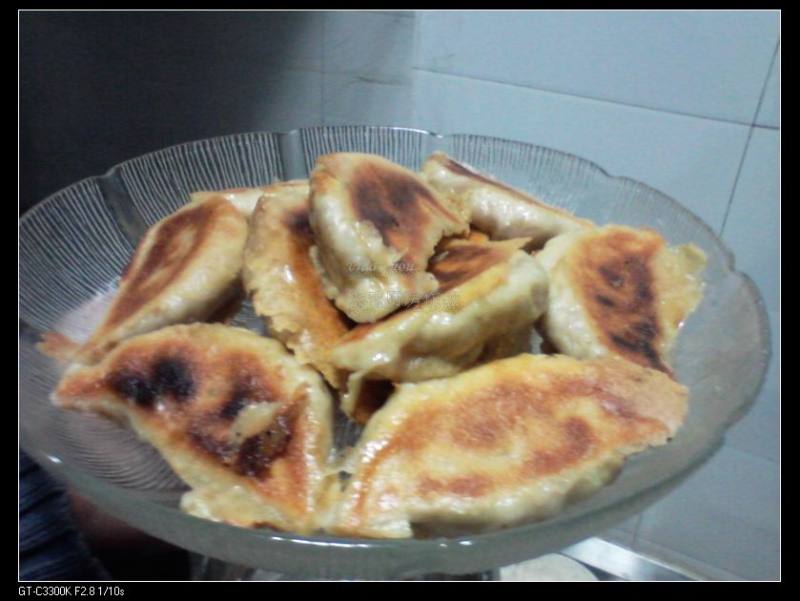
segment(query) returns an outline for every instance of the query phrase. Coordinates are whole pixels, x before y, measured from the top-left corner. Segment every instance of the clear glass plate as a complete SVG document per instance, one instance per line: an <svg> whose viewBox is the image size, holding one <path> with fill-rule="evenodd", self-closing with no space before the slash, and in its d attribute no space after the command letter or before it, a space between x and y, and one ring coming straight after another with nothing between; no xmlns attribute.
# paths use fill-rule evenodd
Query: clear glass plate
<svg viewBox="0 0 800 601"><path fill-rule="evenodd" d="M563 548L622 521L667 493L722 444L724 433L747 410L761 385L769 358L769 332L763 302L750 278L734 270L733 257L711 229L676 201L637 181L611 176L591 162L561 152L524 143L473 135L443 135L401 128L348 126L301 129L286 133L246 133L179 145L122 163L104 175L83 180L43 200L20 219L20 437L22 448L54 475L66 481L105 510L145 532L201 554L242 565L309 578L404 578L430 572L464 574L515 563ZM672 443L632 457L614 483L552 519L495 532L460 537L417 540L372 540L298 536L266 530L248 530L196 518L180 512L177 502L185 488L158 454L133 434L99 417L57 410L48 398L59 377L59 366L33 348L43 331L54 330L82 340L95 324L139 238L151 224L182 205L194 190L262 185L273 180L306 177L318 155L335 151L374 152L416 170L433 150L441 150L515 186L597 222L656 227L672 243L694 242L707 253L706 290L702 304L686 323L673 356L678 379L691 388L690 414ZM246 306L238 323L261 329Z"/></svg>

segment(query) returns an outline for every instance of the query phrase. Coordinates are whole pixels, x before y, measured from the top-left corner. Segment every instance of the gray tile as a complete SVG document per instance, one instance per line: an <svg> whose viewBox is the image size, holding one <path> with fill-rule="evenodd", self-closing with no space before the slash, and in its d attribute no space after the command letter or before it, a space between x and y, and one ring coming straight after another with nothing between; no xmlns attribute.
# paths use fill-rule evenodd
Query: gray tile
<svg viewBox="0 0 800 601"><path fill-rule="evenodd" d="M436 12L419 12L419 45L415 66L426 69L649 107L751 124L779 35L778 11L574 11Z"/></svg>
<svg viewBox="0 0 800 601"><path fill-rule="evenodd" d="M681 572L695 580L708 581L741 581L746 579L741 576L730 572L662 546L648 541L637 541L634 546L634 552L646 558L655 560Z"/></svg>
<svg viewBox="0 0 800 601"><path fill-rule="evenodd" d="M325 73L323 77L324 85L324 124L329 125L377 125L410 126L412 121L412 92L410 83L384 83L365 76L355 74Z"/></svg>
<svg viewBox="0 0 800 601"><path fill-rule="evenodd" d="M749 130L746 126L643 109L454 76L415 71L415 126L442 133L473 133L516 139L573 153L593 161L614 175L622 175L638 179L678 200L718 231L728 205Z"/></svg>
<svg viewBox="0 0 800 601"><path fill-rule="evenodd" d="M694 569L698 570L704 565L746 579L776 579L779 573L779 464L725 446L711 460L665 498L644 512L635 543L635 549L647 550L657 558L668 562L680 556L697 561ZM656 555L657 549L665 549L670 557Z"/></svg>
<svg viewBox="0 0 800 601"><path fill-rule="evenodd" d="M755 121L755 124L770 127L780 127L780 113L779 108L780 86L780 46L778 46L777 55L770 71L769 77L766 83L765 91L759 111Z"/></svg>
<svg viewBox="0 0 800 601"><path fill-rule="evenodd" d="M754 128L734 194L728 218L721 236L735 254L737 268L748 273L759 287L770 310L778 311L779 273L779 217L780 195L779 168L780 131Z"/></svg>
<svg viewBox="0 0 800 601"><path fill-rule="evenodd" d="M325 72L356 73L371 79L387 83L407 82L409 80L414 46L414 20L406 14L363 12L325 12L324 17L324 68Z"/></svg>
<svg viewBox="0 0 800 601"><path fill-rule="evenodd" d="M297 70L283 70L271 72L260 80L248 83L238 94L244 94L248 87L257 101L247 105L249 127L254 130L277 131L286 131L296 128L322 124L322 75L319 71Z"/></svg>

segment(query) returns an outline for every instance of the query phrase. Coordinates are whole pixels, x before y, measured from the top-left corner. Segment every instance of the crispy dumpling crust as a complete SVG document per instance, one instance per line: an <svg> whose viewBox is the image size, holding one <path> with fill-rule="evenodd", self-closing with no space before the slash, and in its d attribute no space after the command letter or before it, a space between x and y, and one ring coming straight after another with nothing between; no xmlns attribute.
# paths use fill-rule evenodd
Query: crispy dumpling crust
<svg viewBox="0 0 800 601"><path fill-rule="evenodd" d="M416 381L452 375L473 364L479 359L487 343L532 324L545 311L547 300L547 283L545 274L533 258L519 249L527 240L522 239L499 242L474 242L454 239L442 246L442 252L431 260L430 269L440 285L438 294L422 302L402 310L375 324L360 324L343 336L331 352L331 360L339 368L351 373L348 383L348 392L342 400L342 409L350 415L365 415L354 403L358 397L360 380Z"/></svg>
<svg viewBox="0 0 800 601"><path fill-rule="evenodd" d="M568 234L552 240L536 257L547 271L550 282L549 308L543 320L545 335L558 351L580 358L598 357L608 354L616 354L641 365L669 372L669 352L682 323L698 304L702 296L703 285L699 275L705 264L705 255L694 245L686 245L670 248L658 233L650 229L637 229L614 225L583 233Z"/></svg>
<svg viewBox="0 0 800 601"><path fill-rule="evenodd" d="M311 176L311 205L310 224L317 242L311 254L324 277L326 294L353 320L360 323L373 322L400 307L435 291L438 283L426 270L427 263L441 237L464 233L468 230L467 222L447 201L443 199L415 173L375 155L351 153L338 153L319 157Z"/></svg>
<svg viewBox="0 0 800 601"><path fill-rule="evenodd" d="M246 218L225 199L214 197L198 203L187 205L159 222L149 229L122 275L116 295L104 319L86 343L76 351L74 360L84 363L94 363L123 339L169 325L209 319L241 293L239 281L243 252L248 230ZM51 337L41 346L45 351L53 346Z"/></svg>
<svg viewBox="0 0 800 601"><path fill-rule="evenodd" d="M339 468L348 475L341 485L331 485L327 497L327 529L342 536L406 537L423 530L430 534L500 527L553 515L568 501L594 491L611 481L627 455L667 441L683 421L687 408L687 390L663 374L617 358L582 361L567 357L524 354L471 369L453 377L412 384L400 384L383 408L373 415L358 443Z"/></svg>
<svg viewBox="0 0 800 601"><path fill-rule="evenodd" d="M251 219L250 232L244 256L243 282L251 297L256 313L266 319L271 334L288 346L301 362L309 363L321 372L329 383L337 389L342 386L342 374L329 360L328 351L353 325L333 304L324 293L322 281L309 256L314 240L309 223L309 187L307 181L289 181L266 187Z"/></svg>
<svg viewBox="0 0 800 601"><path fill-rule="evenodd" d="M437 152L429 157L423 166L422 173L429 184L441 194L463 207L464 211L470 215L470 222L489 234L492 239L505 239L529 236L531 246L539 247L552 237L565 232L591 228L595 225L590 221L576 217L567 211L547 204L532 196L515 189L454 160L443 153Z"/></svg>
<svg viewBox="0 0 800 601"><path fill-rule="evenodd" d="M64 408L94 411L127 423L145 440L154 445L174 470L193 490L183 495L182 508L196 515L242 526L265 526L298 532L311 532L316 528L315 510L332 444L332 402L320 377L308 367L301 366L279 343L246 330L216 324L177 325L126 340L94 366L73 366L63 378L53 396L56 403Z"/></svg>

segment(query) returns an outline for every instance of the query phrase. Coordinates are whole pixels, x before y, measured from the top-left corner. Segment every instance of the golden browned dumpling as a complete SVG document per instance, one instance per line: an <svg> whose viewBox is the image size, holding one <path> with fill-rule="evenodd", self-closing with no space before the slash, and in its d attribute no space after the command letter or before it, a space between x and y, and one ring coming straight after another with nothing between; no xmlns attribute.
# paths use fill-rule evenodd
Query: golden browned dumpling
<svg viewBox="0 0 800 601"><path fill-rule="evenodd" d="M326 522L329 531L346 536L401 538L417 533L442 534L500 527L550 516L559 511L566 502L599 489L614 477L627 455L667 442L681 424L687 409L687 390L664 374L615 357L583 361L567 357L524 354L477 367L453 377L412 384L400 384L383 408L373 415L356 446L339 467L345 477L328 488Z"/></svg>
<svg viewBox="0 0 800 601"><path fill-rule="evenodd" d="M134 255L122 275L115 298L101 323L83 345L78 347L57 334L48 334L39 349L49 354L83 363L94 363L121 341L132 336L156 330L167 325L206 320L222 311L241 295L240 275L243 253L248 231L247 220L233 205L218 196L187 205L152 226L139 244Z"/></svg>
<svg viewBox="0 0 800 601"><path fill-rule="evenodd" d="M567 211L547 204L531 196L504 184L452 159L443 153L437 152L430 156L423 167L422 172L429 184L441 194L462 205L470 213L470 221L494 239L504 239L520 237L530 237L532 246L540 246L554 236L566 232L591 228L594 224L587 220L578 218Z"/></svg>
<svg viewBox="0 0 800 601"><path fill-rule="evenodd" d="M197 516L243 526L265 526L307 534L316 528L316 503L332 444L332 403L320 376L308 367L300 365L278 342L242 329L216 324L177 325L126 340L94 366L72 366L54 393L55 402L65 408L94 411L129 423L142 438L154 446L192 490L184 495L181 508Z"/></svg>
<svg viewBox="0 0 800 601"><path fill-rule="evenodd" d="M330 362L328 356L329 349L349 330L350 323L325 295L320 276L312 264L308 251L315 243L309 224L309 187L307 181L290 181L265 188L251 219L250 233L244 256L243 280L246 290L250 294L257 314L266 318L270 333L288 346L301 362L309 363L321 372L332 386L340 388L342 375Z"/></svg>
<svg viewBox="0 0 800 601"><path fill-rule="evenodd" d="M668 248L664 239L654 230L613 225L586 232L566 234L550 241L536 257L548 273L550 283L549 306L543 321L544 334L558 351L579 358L586 358L617 354L642 365L669 372L669 352L682 323L698 304L702 296L703 285L700 274L705 265L705 254L692 244Z"/></svg>
<svg viewBox="0 0 800 601"><path fill-rule="evenodd" d="M547 282L545 273L532 257L520 249L528 240L520 239L498 242L475 242L453 239L442 245L442 251L430 261L430 271L439 284L438 294L422 302L400 311L375 324L360 324L344 336L331 352L331 360L337 367L350 373L347 392L342 403L343 410L363 421L363 413L355 405L361 380L417 381L451 375L475 363L480 357L486 344L497 346L494 341L531 325L545 310L547 302Z"/></svg>
<svg viewBox="0 0 800 601"><path fill-rule="evenodd" d="M326 294L355 322L372 322L437 290L437 281L425 268L441 237L467 232L467 222L448 202L441 198L416 174L378 156L353 153L339 153L319 157L311 177L311 207L310 222L316 242L311 255L324 278Z"/></svg>

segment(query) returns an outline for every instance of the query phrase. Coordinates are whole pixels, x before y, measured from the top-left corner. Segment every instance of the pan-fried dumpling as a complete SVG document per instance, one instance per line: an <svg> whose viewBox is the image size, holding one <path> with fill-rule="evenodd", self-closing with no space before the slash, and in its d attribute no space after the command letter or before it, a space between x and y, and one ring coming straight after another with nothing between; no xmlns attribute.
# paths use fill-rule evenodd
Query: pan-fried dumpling
<svg viewBox="0 0 800 601"><path fill-rule="evenodd" d="M207 319L241 294L240 273L248 229L247 220L233 205L220 197L213 197L201 202L188 204L151 227L140 242L134 255L122 275L115 298L103 320L90 337L71 358L82 363L94 363L123 339L169 325Z"/></svg>
<svg viewBox="0 0 800 601"><path fill-rule="evenodd" d="M683 322L696 307L702 296L703 284L700 275L705 265L705 254L692 244L668 248L664 239L654 230L613 225L590 231L565 234L550 241L535 258L547 269L550 285L549 306L543 321L545 338L560 352L579 358L588 358L616 354L645 366L669 372L669 351Z"/></svg>
<svg viewBox="0 0 800 601"><path fill-rule="evenodd" d="M539 247L551 238L559 234L593 227L594 223L576 217L567 211L547 204L529 195L504 184L452 159L443 153L437 152L429 157L422 169L423 175L430 185L441 194L463 205L469 213L471 223L489 234L492 239L505 239L519 237L530 237L532 246Z"/></svg>
<svg viewBox="0 0 800 601"><path fill-rule="evenodd" d="M397 538L435 534L453 534L512 525L524 521L546 518L559 511L566 502L596 491L614 477L627 455L667 442L683 421L687 408L687 390L664 374L615 357L581 361L569 357L524 354L477 367L453 377L412 384L401 384L383 407L371 417L357 445L339 466L343 479L330 485L327 496L327 529L337 535Z"/></svg>
<svg viewBox="0 0 800 601"><path fill-rule="evenodd" d="M331 352L331 360L337 367L350 373L347 392L341 405L344 411L363 422L363 413L355 405L361 380L417 381L451 375L473 364L480 358L486 344L529 326L543 313L547 304L547 282L545 273L532 257L520 249L528 239L520 239L498 242L472 242L468 240L450 239L442 247L443 251L431 260L430 271L439 283L438 295L400 311L375 324L360 324L343 336Z"/></svg>
<svg viewBox="0 0 800 601"><path fill-rule="evenodd" d="M319 157L311 177L311 207L310 222L316 241L311 257L324 277L326 295L353 320L360 323L373 322L401 307L437 291L437 281L425 268L441 237L467 232L468 225L457 210L435 192L415 173L375 155L351 153L338 153Z"/></svg>
<svg viewBox="0 0 800 601"><path fill-rule="evenodd" d="M55 390L54 401L62 407L97 412L130 424L143 439L153 445L192 490L183 496L182 509L197 516L247 527L265 526L304 534L316 529L315 510L332 443L332 402L320 376L307 366L300 365L279 343L243 329L216 324L175 325L125 341L94 366L72 366Z"/></svg>
<svg viewBox="0 0 800 601"><path fill-rule="evenodd" d="M265 188L251 219L250 232L244 256L243 282L252 299L256 313L266 319L271 334L289 347L301 362L309 363L321 372L329 383L336 388L341 386L341 372L329 362L328 351L350 327L351 323L324 294L321 278L311 262L309 251L314 242L309 223L308 181L289 181Z"/></svg>
<svg viewBox="0 0 800 601"><path fill-rule="evenodd" d="M271 186L264 186L249 188L245 187L239 188L233 188L215 191L197 191L190 194L190 202L196 203L201 202L214 197L221 197L230 203L235 207L244 215L248 217L252 215L258 201L264 193Z"/></svg>

